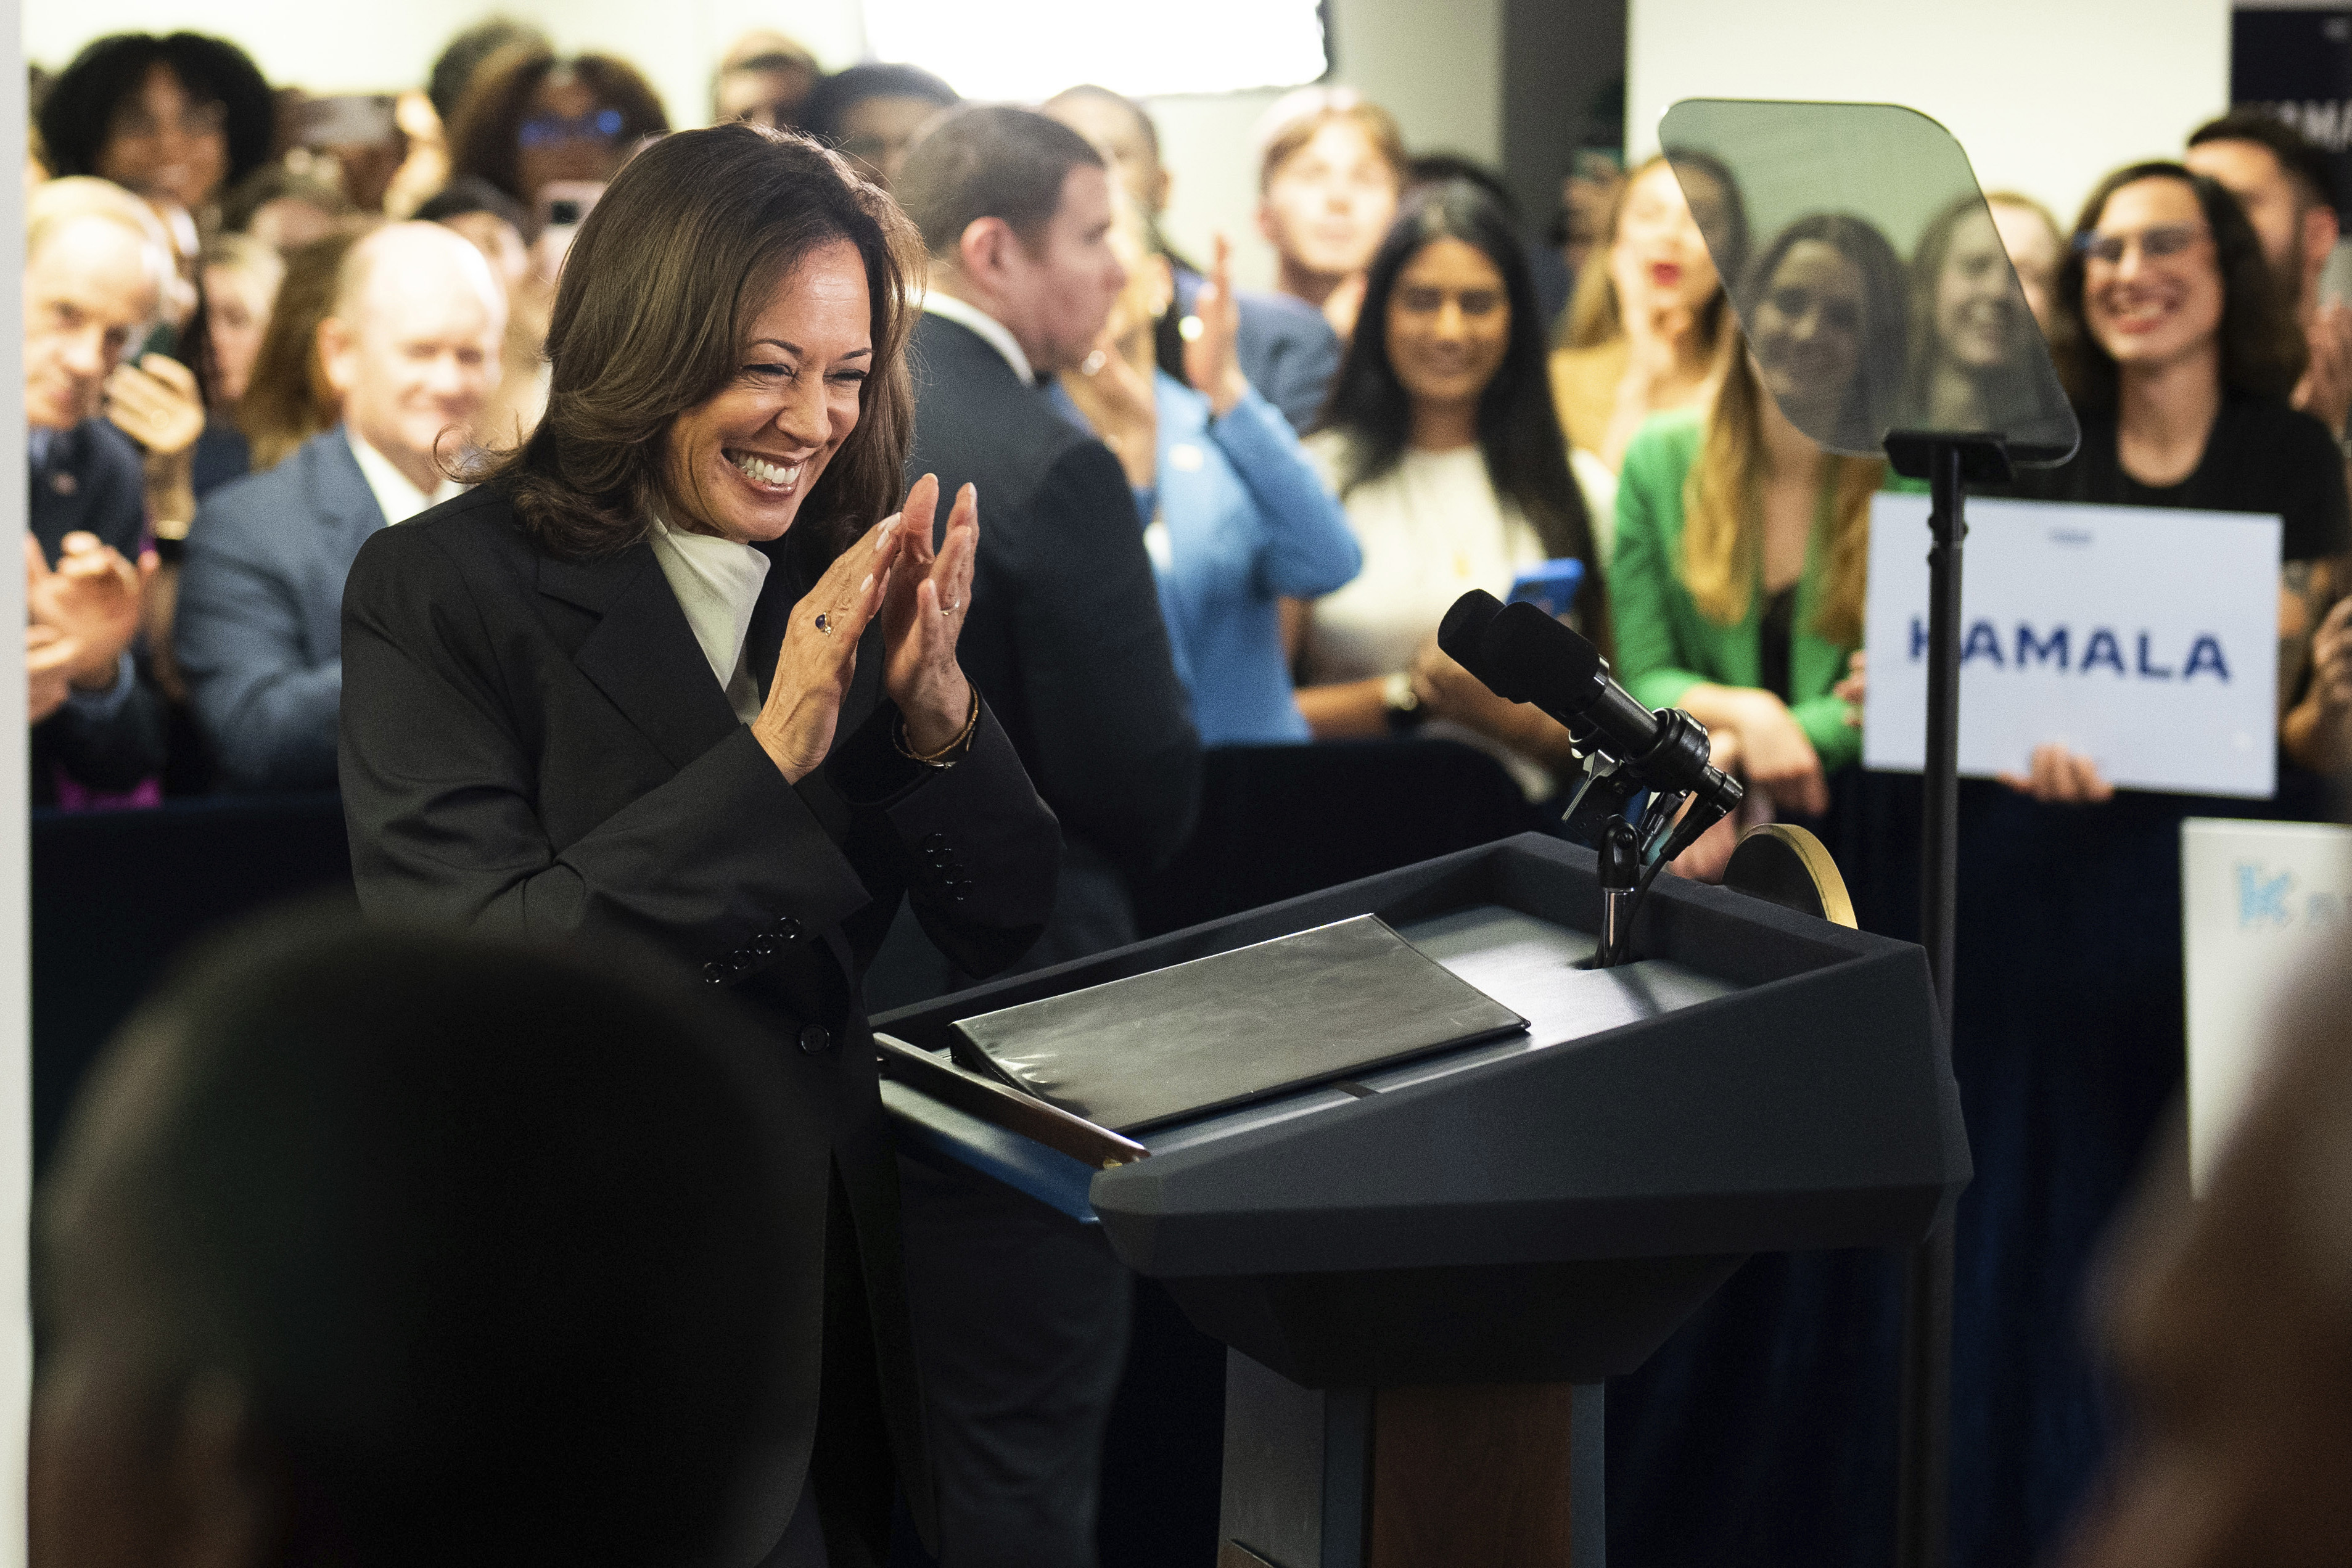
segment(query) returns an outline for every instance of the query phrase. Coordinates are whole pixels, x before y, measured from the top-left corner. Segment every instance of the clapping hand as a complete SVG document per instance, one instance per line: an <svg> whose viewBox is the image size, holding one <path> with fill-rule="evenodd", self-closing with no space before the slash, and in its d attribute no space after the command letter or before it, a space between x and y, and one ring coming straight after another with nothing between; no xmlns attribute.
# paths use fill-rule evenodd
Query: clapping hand
<svg viewBox="0 0 2352 1568"><path fill-rule="evenodd" d="M67 668L79 654L78 645L50 626L33 624L26 627L27 715L29 724L37 725L53 714L67 702L71 691Z"/></svg>
<svg viewBox="0 0 2352 1568"><path fill-rule="evenodd" d="M2307 367L2293 395L2293 406L2319 419L2333 434L2343 434L2348 413L2352 413L2352 308L2341 302L2330 302L2318 308L2305 330L2308 351Z"/></svg>
<svg viewBox="0 0 2352 1568"><path fill-rule="evenodd" d="M2000 783L2045 803L2070 804L2098 804L2113 799L2114 787L2103 779L2095 761L2055 743L2037 747L2032 755L2029 774L2023 776L2003 772L1998 775Z"/></svg>
<svg viewBox="0 0 2352 1568"><path fill-rule="evenodd" d="M1237 342L1240 322L1239 304L1231 281L1232 245L1221 232L1214 236L1212 267L1196 297L1192 315L1181 326L1185 342L1183 362L1187 382L1210 400L1213 416L1222 417L1244 397L1249 386L1238 365Z"/></svg>
<svg viewBox="0 0 2352 1568"><path fill-rule="evenodd" d="M135 567L89 532L74 532L64 537L57 569L49 569L38 541L28 532L25 537L27 607L32 622L55 629L75 650L67 670L71 685L87 690L105 690L115 681L120 656L140 630L142 598L158 565L152 551Z"/></svg>
<svg viewBox="0 0 2352 1568"><path fill-rule="evenodd" d="M159 353L149 353L136 364L123 364L110 374L105 384L105 416L144 449L144 489L154 516L166 520L186 522L194 507L192 486L194 450L205 424L205 411L193 371L176 361Z"/></svg>
<svg viewBox="0 0 2352 1568"><path fill-rule="evenodd" d="M908 747L926 756L950 746L963 731L971 714L972 693L956 658L956 645L969 609L979 538L976 488L968 483L959 492L940 546L934 550L932 534L940 487L936 476L927 475L917 481L905 502L899 558L881 612L885 653L884 687L901 713Z"/></svg>
<svg viewBox="0 0 2352 1568"><path fill-rule="evenodd" d="M898 514L878 522L836 559L817 583L793 609L766 700L751 727L754 737L790 782L796 783L821 764L832 747L842 703L854 677L859 638L883 604L906 529Z"/></svg>

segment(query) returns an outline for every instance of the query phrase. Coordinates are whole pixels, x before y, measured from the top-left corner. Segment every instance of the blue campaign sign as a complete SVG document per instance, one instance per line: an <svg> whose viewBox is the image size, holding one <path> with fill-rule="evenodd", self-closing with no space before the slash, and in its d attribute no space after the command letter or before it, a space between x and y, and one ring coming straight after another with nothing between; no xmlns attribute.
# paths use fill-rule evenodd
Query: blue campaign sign
<svg viewBox="0 0 2352 1568"><path fill-rule="evenodd" d="M2027 772L2034 747L2054 742L2094 758L2107 779L2122 787L2268 799L2274 791L2281 522L2271 516L1971 498L1969 504L1963 591L1959 770L1969 776ZM1874 499L1865 643L1870 653L1864 758L1870 768L1918 771L1925 754L1928 508L1926 496L1884 494Z"/></svg>

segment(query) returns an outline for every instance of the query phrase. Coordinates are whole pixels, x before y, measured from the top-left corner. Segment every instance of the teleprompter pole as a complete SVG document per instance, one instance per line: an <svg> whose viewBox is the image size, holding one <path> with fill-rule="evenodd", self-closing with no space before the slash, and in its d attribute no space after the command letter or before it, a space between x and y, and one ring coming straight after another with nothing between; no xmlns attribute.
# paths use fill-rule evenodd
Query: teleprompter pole
<svg viewBox="0 0 2352 1568"><path fill-rule="evenodd" d="M1951 1039L1954 1008L1955 914L1957 883L1957 757L1965 484L2009 479L2011 469L2002 439L1990 434L1897 432L1885 439L1896 472L1929 482L1931 495L1927 688L1924 784L1921 932L1947 1041ZM1948 1555L1950 1385L1954 1255L1952 1228L1946 1221L1916 1248L1907 1259L1903 1347L1896 1562L1899 1568L1944 1568Z"/></svg>

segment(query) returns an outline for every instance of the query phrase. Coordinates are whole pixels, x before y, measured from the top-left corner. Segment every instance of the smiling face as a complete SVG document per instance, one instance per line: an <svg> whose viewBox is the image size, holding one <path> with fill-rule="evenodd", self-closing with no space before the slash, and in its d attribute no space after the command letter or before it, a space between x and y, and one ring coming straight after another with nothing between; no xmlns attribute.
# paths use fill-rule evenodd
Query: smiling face
<svg viewBox="0 0 2352 1568"><path fill-rule="evenodd" d="M864 260L856 246L839 238L814 249L760 297L745 301L748 328L736 372L715 396L677 416L667 434L664 486L679 514L670 519L677 527L749 543L779 538L792 528L803 499L858 423L861 393L872 362L872 313Z"/></svg>
<svg viewBox="0 0 2352 1568"><path fill-rule="evenodd" d="M2007 255L1993 219L1981 210L1963 217L1953 229L1937 280L1933 321L1938 345L1951 361L1969 371L1990 370L2014 359L2021 321L2011 287Z"/></svg>
<svg viewBox="0 0 2352 1568"><path fill-rule="evenodd" d="M1717 274L1672 166L1661 161L1636 176L1627 191L1608 264L1624 317L1643 318L1660 309L1676 306L1695 313L1712 298L1717 287Z"/></svg>
<svg viewBox="0 0 2352 1568"><path fill-rule="evenodd" d="M1843 403L1858 368L1864 321L1864 280L1859 267L1828 242L1807 238L1790 245L1773 270L1753 310L1749 337L1757 368L1765 386L1784 409L1809 408L1832 413Z"/></svg>
<svg viewBox="0 0 2352 1568"><path fill-rule="evenodd" d="M1364 270L1394 219L1400 193L1397 173L1362 127L1349 118L1332 118L1275 170L1267 181L1261 205L1261 230L1287 264L1303 273L1339 279Z"/></svg>
<svg viewBox="0 0 2352 1568"><path fill-rule="evenodd" d="M226 106L193 99L170 65L159 62L151 68L140 89L115 107L95 162L94 172L142 196L196 211L211 201L227 177L228 159Z"/></svg>
<svg viewBox="0 0 2352 1568"><path fill-rule="evenodd" d="M2115 191L2104 204L2084 257L2083 309L2086 329L2124 373L2163 368L2190 357L2216 354L2226 298L2216 249L2199 199L2188 183L2168 177L2135 181Z"/></svg>
<svg viewBox="0 0 2352 1568"><path fill-rule="evenodd" d="M2040 211L2011 202L1993 201L1990 209L2000 241L2017 276L2028 307L2036 322L2046 333L2063 243Z"/></svg>
<svg viewBox="0 0 2352 1568"><path fill-rule="evenodd" d="M1386 325L1389 356L1400 382L1417 404L1450 407L1475 405L1507 356L1512 317L1506 281L1497 267L1480 249L1450 235L1426 244L1400 272L1387 308Z"/></svg>
<svg viewBox="0 0 2352 1568"><path fill-rule="evenodd" d="M26 417L34 427L62 430L98 414L105 379L120 363L157 315L157 276L144 239L124 224L95 215L68 220L57 227L27 259L24 276Z"/></svg>

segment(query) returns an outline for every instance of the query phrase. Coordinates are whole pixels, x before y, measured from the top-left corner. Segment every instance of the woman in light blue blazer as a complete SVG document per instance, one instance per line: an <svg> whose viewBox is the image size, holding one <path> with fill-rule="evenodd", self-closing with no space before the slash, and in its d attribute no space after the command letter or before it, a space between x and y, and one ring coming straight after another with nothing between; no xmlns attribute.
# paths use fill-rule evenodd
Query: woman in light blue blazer
<svg viewBox="0 0 2352 1568"><path fill-rule="evenodd" d="M1294 700L1279 601L1316 597L1341 588L1360 570L1361 556L1342 508L1324 486L1283 415L1242 377L1234 349L1239 317L1229 277L1229 246L1220 238L1214 266L1186 322L1188 385L1155 369L1153 329L1174 295L1167 266L1123 223L1120 244L1130 280L1097 350L1079 371L1064 374L1047 394L1073 419L1095 432L1118 455L1133 485L1177 664L1192 695L1195 721L1204 746L1304 743L1312 738Z"/></svg>

